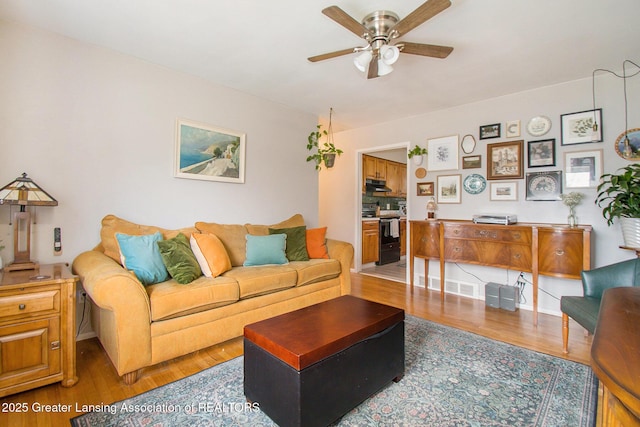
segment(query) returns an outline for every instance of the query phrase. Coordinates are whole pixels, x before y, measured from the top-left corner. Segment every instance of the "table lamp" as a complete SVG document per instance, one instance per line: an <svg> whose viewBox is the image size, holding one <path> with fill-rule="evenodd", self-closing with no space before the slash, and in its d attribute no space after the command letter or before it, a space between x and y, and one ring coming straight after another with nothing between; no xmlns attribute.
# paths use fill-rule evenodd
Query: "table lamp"
<svg viewBox="0 0 640 427"><path fill-rule="evenodd" d="M4 267L5 271L22 270L28 270L37 268L38 264L30 259L31 221L31 212L26 209L27 206L57 206L58 202L31 179L27 177L27 173L23 173L22 176L17 178L7 185L0 189L0 204L19 205L21 209L13 214L14 236L14 261L10 264Z"/></svg>

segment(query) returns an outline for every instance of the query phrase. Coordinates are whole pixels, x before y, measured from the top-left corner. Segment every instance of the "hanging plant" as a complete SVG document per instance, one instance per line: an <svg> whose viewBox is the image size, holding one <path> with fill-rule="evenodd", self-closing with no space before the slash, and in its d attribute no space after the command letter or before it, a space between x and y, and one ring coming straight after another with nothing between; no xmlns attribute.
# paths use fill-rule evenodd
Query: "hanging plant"
<svg viewBox="0 0 640 427"><path fill-rule="evenodd" d="M415 147L408 151L408 158L410 159L415 156L420 156L428 154L428 150L417 145Z"/></svg>
<svg viewBox="0 0 640 427"><path fill-rule="evenodd" d="M309 134L307 141L307 148L309 151L316 150L316 152L308 156L306 160L307 162L314 161L316 170L320 170L324 162L325 167L329 168L333 167L335 161L335 157L340 155L344 152L336 147L333 142L333 136L331 126L331 121L332 109L330 109L329 129L327 130L322 129L322 124L317 125L316 129ZM322 143L321 138L326 137L326 141Z"/></svg>

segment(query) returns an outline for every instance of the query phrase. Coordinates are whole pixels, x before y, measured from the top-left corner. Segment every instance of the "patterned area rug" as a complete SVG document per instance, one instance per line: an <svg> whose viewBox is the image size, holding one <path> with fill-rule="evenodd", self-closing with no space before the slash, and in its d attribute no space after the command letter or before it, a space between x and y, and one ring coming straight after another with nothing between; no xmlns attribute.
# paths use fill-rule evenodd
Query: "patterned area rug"
<svg viewBox="0 0 640 427"><path fill-rule="evenodd" d="M405 328L406 344L406 362L405 375L399 383L391 383L336 422L337 426L393 425L404 426L594 426L597 400L597 380L590 367L517 347L407 315ZM257 406L247 403L243 394L243 358L239 357L186 378L123 401L96 407L96 411L71 419L72 426L271 426L276 425Z"/></svg>

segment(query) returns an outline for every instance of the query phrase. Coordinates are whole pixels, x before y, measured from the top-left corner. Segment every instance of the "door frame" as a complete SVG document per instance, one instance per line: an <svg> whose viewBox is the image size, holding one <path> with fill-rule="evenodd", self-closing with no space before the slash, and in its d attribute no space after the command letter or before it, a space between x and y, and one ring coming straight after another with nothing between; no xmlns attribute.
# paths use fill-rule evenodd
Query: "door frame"
<svg viewBox="0 0 640 427"><path fill-rule="evenodd" d="M404 149L408 152L410 145L410 141L405 142L396 143L380 146L357 149L355 152L356 169L355 192L356 197L355 204L357 208L355 211L356 216L353 221L356 223L354 241L356 244L354 251L355 256L354 263L355 272L362 272L362 186L363 164L362 158L364 153L372 155L378 152L399 149ZM407 182L407 221L408 221L410 210L409 184L410 180L410 163L407 161L407 174L406 178ZM405 283L410 283L410 278L408 264L407 260L406 275ZM409 248L407 247L407 258L408 260ZM410 245L407 240L407 246Z"/></svg>

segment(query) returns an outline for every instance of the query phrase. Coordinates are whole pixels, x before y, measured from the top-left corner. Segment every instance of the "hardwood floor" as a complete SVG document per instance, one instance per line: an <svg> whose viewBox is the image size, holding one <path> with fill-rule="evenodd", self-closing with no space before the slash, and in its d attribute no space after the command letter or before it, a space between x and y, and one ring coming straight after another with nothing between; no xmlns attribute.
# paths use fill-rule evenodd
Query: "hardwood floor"
<svg viewBox="0 0 640 427"><path fill-rule="evenodd" d="M130 387L121 382L105 353L96 339L85 340L77 343L77 373L80 381L73 387L67 388L54 384L0 399L0 427L64 426L69 424L69 419L82 414L75 409L85 405L109 404L144 392L195 373L243 354L242 339L237 338L221 344L145 369L139 381ZM402 308L409 314L537 351L587 364L589 360L591 337L584 336L582 328L571 320L570 329L570 355L562 355L561 332L561 321L559 317L540 314L538 328L532 325L532 313L527 311L510 312L498 309L485 308L485 302L446 294L445 302L441 305L439 293L415 287L413 294L404 283L358 274L352 274L352 295ZM40 405L71 405L64 412L34 411ZM27 412L9 411L11 404L26 404ZM59 406L50 409L66 409Z"/></svg>

